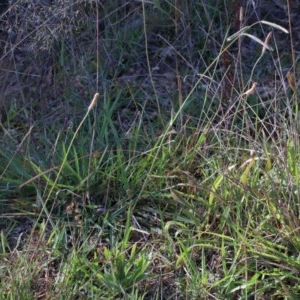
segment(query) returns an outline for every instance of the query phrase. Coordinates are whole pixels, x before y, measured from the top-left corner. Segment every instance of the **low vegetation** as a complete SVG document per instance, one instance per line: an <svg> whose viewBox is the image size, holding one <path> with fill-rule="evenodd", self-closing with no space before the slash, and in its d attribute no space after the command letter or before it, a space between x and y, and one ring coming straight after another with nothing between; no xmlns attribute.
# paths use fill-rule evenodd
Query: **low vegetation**
<svg viewBox="0 0 300 300"><path fill-rule="evenodd" d="M297 5L275 3L271 12L268 1L261 1L259 8L254 3L241 6L235 1L166 1L23 1L13 1L1 12L0 87L0 213L1 245L0 294L3 299L298 299L300 294L299 182L300 174L299 128L296 37L297 22L294 18Z"/></svg>

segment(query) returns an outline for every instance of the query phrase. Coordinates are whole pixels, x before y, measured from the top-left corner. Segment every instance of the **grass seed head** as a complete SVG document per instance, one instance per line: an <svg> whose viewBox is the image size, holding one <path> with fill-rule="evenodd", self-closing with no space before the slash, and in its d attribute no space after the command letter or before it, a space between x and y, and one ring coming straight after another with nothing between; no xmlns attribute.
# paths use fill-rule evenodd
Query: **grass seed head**
<svg viewBox="0 0 300 300"><path fill-rule="evenodd" d="M100 93L95 93L90 105L89 104L88 111L91 111L96 105L98 101L100 95L98 94Z"/></svg>

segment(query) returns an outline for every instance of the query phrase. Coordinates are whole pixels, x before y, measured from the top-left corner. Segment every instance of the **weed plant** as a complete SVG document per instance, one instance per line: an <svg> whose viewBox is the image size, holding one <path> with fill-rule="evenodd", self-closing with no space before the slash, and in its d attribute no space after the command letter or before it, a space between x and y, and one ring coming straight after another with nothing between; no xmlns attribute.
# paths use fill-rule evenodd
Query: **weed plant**
<svg viewBox="0 0 300 300"><path fill-rule="evenodd" d="M241 7L234 1L26 1L16 0L0 15L3 39L0 57L1 96L0 161L1 242L0 295L4 299L298 299L300 294L299 184L299 138L297 64L293 19L295 7L287 5L285 25L270 19L253 3ZM282 36L286 37L287 49L282 49Z"/></svg>

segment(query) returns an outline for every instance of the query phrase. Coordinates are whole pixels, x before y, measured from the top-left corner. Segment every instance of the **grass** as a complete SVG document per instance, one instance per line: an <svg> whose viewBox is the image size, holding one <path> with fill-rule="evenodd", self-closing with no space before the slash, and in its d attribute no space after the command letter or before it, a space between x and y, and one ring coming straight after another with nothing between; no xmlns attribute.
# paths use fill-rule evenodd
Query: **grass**
<svg viewBox="0 0 300 300"><path fill-rule="evenodd" d="M260 18L252 22L245 10L237 28L229 21L240 12L231 1L184 1L145 2L97 4L60 2L56 5L36 7L38 26L34 26L27 20L17 26L25 29L1 55L1 136L0 159L1 243L0 294L3 299L290 299L299 299L299 284L299 170L298 106L296 58L281 49L276 37L283 32L289 39L292 30L287 34L274 22L267 23ZM28 1L29 8L18 0L9 13L18 10L26 16L32 3ZM17 54L11 53L20 47L22 63L16 64ZM286 69L295 66L288 75ZM273 86L265 92L270 82Z"/></svg>

